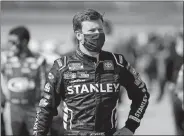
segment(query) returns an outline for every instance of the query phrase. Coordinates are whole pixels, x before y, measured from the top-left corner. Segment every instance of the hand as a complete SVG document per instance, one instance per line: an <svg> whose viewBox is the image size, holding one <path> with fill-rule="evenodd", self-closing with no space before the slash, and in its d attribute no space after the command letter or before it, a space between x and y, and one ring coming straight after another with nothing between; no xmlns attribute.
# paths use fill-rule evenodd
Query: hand
<svg viewBox="0 0 184 136"><path fill-rule="evenodd" d="M133 135L133 132L128 129L129 128L124 127L123 128L116 131L113 135L113 136L117 136L128 135Z"/></svg>

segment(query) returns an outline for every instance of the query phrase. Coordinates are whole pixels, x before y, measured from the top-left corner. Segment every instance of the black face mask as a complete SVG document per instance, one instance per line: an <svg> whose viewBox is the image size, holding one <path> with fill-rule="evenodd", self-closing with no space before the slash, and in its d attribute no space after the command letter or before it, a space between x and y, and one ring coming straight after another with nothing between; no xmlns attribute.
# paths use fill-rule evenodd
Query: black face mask
<svg viewBox="0 0 184 136"><path fill-rule="evenodd" d="M104 44L105 40L105 34L103 33L97 33L93 34L84 34L84 47L88 50L92 52L100 52Z"/></svg>

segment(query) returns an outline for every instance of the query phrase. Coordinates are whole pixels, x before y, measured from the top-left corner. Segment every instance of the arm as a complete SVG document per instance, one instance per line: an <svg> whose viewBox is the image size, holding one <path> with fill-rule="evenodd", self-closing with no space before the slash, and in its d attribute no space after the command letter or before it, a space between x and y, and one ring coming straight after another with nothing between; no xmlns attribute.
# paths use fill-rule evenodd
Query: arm
<svg viewBox="0 0 184 136"><path fill-rule="evenodd" d="M36 120L33 129L34 133L32 134L35 136L45 136L48 132L53 116L56 116L57 114L57 107L59 104L61 100L61 96L60 91L62 89L61 86L61 79L59 71L60 67L58 63L58 62L55 61L47 77L46 83L41 100L40 101L38 111L37 109Z"/></svg>
<svg viewBox="0 0 184 136"><path fill-rule="evenodd" d="M150 96L148 92L145 84L141 79L139 75L134 69L125 59L122 55L116 55L117 64L119 65L120 69L120 81L121 85L125 87L127 91L129 99L132 100L131 107L128 118L126 122L125 128L127 128L134 133L136 129L140 126L140 122L143 117L143 116L148 105L148 101Z"/></svg>

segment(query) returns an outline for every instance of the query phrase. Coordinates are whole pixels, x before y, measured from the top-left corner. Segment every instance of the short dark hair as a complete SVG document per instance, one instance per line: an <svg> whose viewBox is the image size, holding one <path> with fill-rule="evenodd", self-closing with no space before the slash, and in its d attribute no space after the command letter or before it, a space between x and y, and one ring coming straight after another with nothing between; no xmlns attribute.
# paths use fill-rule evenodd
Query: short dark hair
<svg viewBox="0 0 184 136"><path fill-rule="evenodd" d="M81 30L82 26L81 24L83 21L90 20L96 20L101 19L103 23L103 16L98 12L93 9L87 9L85 10L84 10L80 12L77 13L73 18L73 28L74 32L78 30Z"/></svg>
<svg viewBox="0 0 184 136"><path fill-rule="evenodd" d="M20 40L26 39L28 42L30 39L30 34L27 28L23 26L17 26L19 27L15 27L10 30L9 34L14 34L18 36Z"/></svg>

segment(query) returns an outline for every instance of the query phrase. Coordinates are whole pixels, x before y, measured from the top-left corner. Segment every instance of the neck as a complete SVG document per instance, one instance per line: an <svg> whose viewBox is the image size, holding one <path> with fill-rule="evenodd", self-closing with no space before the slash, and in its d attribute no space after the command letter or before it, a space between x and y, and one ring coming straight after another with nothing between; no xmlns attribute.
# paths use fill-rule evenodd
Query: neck
<svg viewBox="0 0 184 136"><path fill-rule="evenodd" d="M80 42L79 47L79 49L85 54L92 57L98 58L99 54L98 52L92 52L88 51Z"/></svg>
<svg viewBox="0 0 184 136"><path fill-rule="evenodd" d="M27 57L29 52L29 50L26 50L22 51L19 55L20 59L23 59Z"/></svg>

